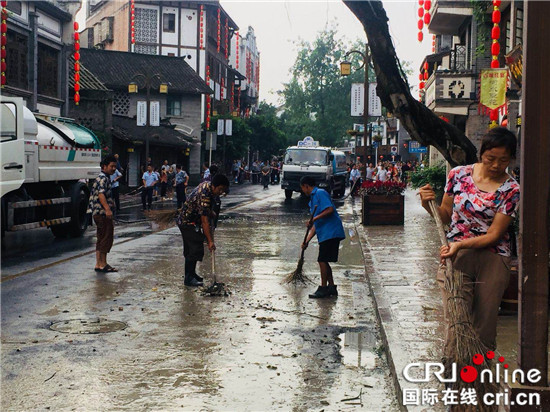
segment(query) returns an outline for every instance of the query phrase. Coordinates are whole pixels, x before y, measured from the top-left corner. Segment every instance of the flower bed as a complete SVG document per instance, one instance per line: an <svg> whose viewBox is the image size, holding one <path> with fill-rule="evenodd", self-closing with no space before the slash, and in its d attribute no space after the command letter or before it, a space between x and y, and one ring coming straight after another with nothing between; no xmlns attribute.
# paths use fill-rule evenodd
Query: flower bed
<svg viewBox="0 0 550 412"><path fill-rule="evenodd" d="M402 195L406 188L406 184L398 182L393 182L389 181L385 182L377 181L366 181L362 183L362 184L358 192L359 196L363 197L365 195Z"/></svg>

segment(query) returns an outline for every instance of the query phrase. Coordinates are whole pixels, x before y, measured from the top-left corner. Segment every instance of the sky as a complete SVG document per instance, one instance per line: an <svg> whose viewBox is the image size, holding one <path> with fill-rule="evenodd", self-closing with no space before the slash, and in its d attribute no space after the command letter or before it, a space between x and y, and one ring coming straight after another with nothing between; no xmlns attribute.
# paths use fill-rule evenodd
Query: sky
<svg viewBox="0 0 550 412"><path fill-rule="evenodd" d="M367 40L362 25L341 0L221 0L222 6L239 26L241 35L245 35L249 25L254 28L258 48L261 54L260 79L260 99L276 105L281 103L277 91L282 90L284 83L290 80L290 69L296 60L297 50L293 43L300 39L312 42L320 31L337 23L337 32L351 44L357 39ZM417 92L419 67L426 55L431 54L431 37L424 29L424 40L421 44L417 40L417 14L418 4L416 0L382 0L389 19L390 30L398 58L402 61L409 61L414 71L408 83L416 87ZM85 25L85 0L77 19L83 28Z"/></svg>
<svg viewBox="0 0 550 412"><path fill-rule="evenodd" d="M366 35L360 22L341 0L262 0L221 0L222 6L239 26L241 35L245 36L248 26L253 26L258 48L261 54L260 79L260 99L272 104L282 103L276 92L283 89L283 83L288 82L291 76L289 71L296 58L297 50L293 42L299 39L313 41L319 31L336 23L338 33L351 44L357 39L366 39ZM383 1L389 20L390 30L399 60L412 62L413 74L408 80L411 85L418 86L418 76L420 64L426 55L431 54L432 37L424 29L424 41L420 44L417 39L417 16L418 2L411 0L407 1L385 0Z"/></svg>

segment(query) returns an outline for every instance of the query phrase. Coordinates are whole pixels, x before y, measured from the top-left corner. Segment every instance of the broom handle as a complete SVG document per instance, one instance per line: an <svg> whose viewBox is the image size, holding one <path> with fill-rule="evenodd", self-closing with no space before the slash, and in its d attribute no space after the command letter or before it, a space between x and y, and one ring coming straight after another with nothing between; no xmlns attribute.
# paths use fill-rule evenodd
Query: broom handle
<svg viewBox="0 0 550 412"><path fill-rule="evenodd" d="M307 237L309 233L309 229L311 225L313 222L314 215L318 205L315 205L314 209L311 215L305 234L303 243L305 243L307 239ZM305 249L302 248L300 260L304 258Z"/></svg>
<svg viewBox="0 0 550 412"><path fill-rule="evenodd" d="M215 251L211 251L211 261L212 273L215 274Z"/></svg>
<svg viewBox="0 0 550 412"><path fill-rule="evenodd" d="M443 223L439 214L437 205L434 199L429 201L429 206L436 223L440 240L443 246L448 246L448 242L443 225ZM448 267L452 268L452 263L451 259L447 258L446 263Z"/></svg>

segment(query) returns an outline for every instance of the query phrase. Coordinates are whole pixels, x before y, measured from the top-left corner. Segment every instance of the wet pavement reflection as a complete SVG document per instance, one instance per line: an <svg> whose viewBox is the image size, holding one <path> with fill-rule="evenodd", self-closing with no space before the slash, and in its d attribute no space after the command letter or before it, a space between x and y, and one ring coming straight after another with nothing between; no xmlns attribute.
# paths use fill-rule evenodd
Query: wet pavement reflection
<svg viewBox="0 0 550 412"><path fill-rule="evenodd" d="M307 297L317 286L319 274L317 262L318 245L315 241L306 252L305 272L314 282L305 286L285 285L284 278L296 268L308 216L307 200L296 195L288 202L280 189L271 188L269 193L260 193L248 202L238 201L238 192L224 199L223 215L216 231L216 278L227 285L231 293L228 297L206 297L198 290L183 286L182 238L177 227L133 239L114 248L109 259L121 272L97 275L93 271L93 256L89 255L4 283L2 289L2 409L30 409L221 410L348 410L398 410L397 404L364 271L364 264L349 202L338 200L336 204L345 224L347 238L341 245L339 263L332 265L340 297L327 300L312 300ZM49 329L53 322L71 321L77 325L93 317L127 324L126 330L107 333L60 333ZM208 251L198 269L208 285L214 279Z"/></svg>

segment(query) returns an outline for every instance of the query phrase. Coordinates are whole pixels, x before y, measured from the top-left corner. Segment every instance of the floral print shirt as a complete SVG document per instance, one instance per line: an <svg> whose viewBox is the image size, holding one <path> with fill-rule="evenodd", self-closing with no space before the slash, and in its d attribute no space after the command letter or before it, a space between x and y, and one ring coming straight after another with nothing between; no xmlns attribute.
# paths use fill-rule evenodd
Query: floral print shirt
<svg viewBox="0 0 550 412"><path fill-rule="evenodd" d="M447 237L450 242L463 240L486 234L496 214L501 213L512 217L516 216L520 193L520 186L511 176L494 192L486 192L478 189L472 177L474 165L455 167L450 171L445 189L445 193L453 197L453 208L450 227ZM488 249L493 252L505 256L511 256L510 238L507 231L496 245Z"/></svg>
<svg viewBox="0 0 550 412"><path fill-rule="evenodd" d="M186 225L195 225L199 227L201 226L201 216L206 216L210 218L212 213L212 208L215 201L215 196L212 191L212 186L211 182L207 181L206 182L200 183L192 192L188 197L182 208L181 212L176 216L176 222L179 226Z"/></svg>
<svg viewBox="0 0 550 412"><path fill-rule="evenodd" d="M112 195L112 189L110 176L108 176L103 172L101 172L95 180L93 184L89 200L89 203L87 213L92 213L92 215L106 215L106 212L99 200L99 194L103 193L107 200L109 206L112 210L114 207L114 203Z"/></svg>

